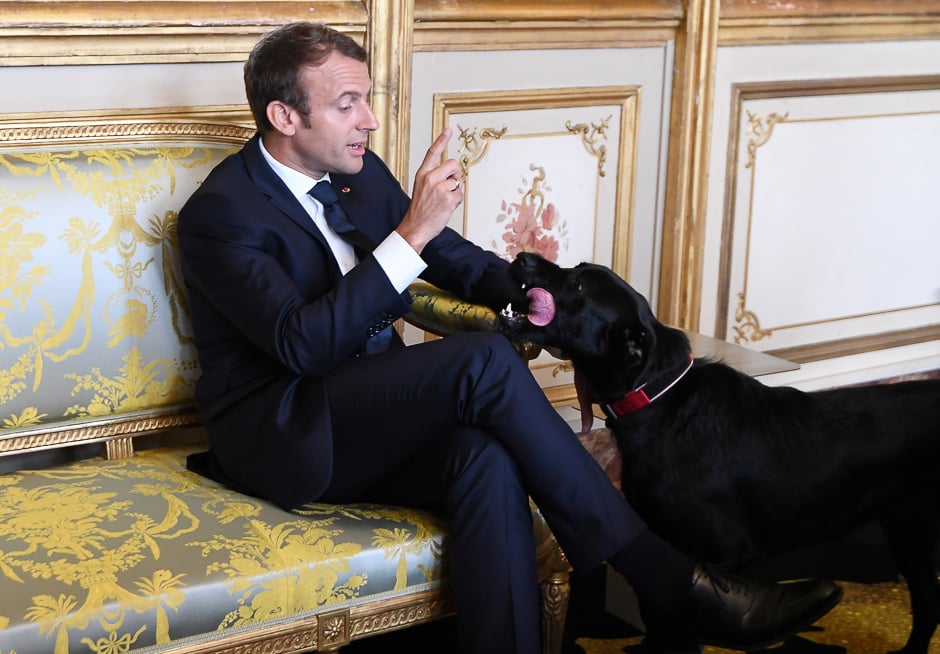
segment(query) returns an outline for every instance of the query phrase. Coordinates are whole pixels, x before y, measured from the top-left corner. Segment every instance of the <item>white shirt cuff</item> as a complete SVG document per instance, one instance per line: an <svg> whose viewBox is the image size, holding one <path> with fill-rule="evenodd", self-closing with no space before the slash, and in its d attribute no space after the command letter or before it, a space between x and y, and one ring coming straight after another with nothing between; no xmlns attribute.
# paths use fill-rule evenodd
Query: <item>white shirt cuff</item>
<svg viewBox="0 0 940 654"><path fill-rule="evenodd" d="M386 274L389 280L399 293L404 292L407 288L425 269L427 265L414 249L395 230L373 250L373 255Z"/></svg>

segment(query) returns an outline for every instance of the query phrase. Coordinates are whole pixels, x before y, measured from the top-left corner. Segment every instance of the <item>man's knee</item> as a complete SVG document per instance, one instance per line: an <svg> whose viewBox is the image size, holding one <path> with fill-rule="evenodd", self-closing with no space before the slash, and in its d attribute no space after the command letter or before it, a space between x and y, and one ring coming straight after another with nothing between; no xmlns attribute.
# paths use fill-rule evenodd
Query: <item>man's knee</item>
<svg viewBox="0 0 940 654"><path fill-rule="evenodd" d="M491 494L495 497L502 497L505 503L506 496L527 497L519 469L510 453L494 438L485 431L471 427L463 427L452 433L453 445L448 468L447 485L460 494L471 494L480 499Z"/></svg>
<svg viewBox="0 0 940 654"><path fill-rule="evenodd" d="M485 353L492 357L501 358L505 357L517 360L521 359L512 343L504 336L500 334L491 332L471 332L462 334L458 337L462 340L462 350L478 353Z"/></svg>
<svg viewBox="0 0 940 654"><path fill-rule="evenodd" d="M528 366L508 339L499 334L484 332L467 334L469 338L464 342L464 346L461 351L473 368L479 368L483 375L488 374L492 375L504 382L516 376L531 376Z"/></svg>

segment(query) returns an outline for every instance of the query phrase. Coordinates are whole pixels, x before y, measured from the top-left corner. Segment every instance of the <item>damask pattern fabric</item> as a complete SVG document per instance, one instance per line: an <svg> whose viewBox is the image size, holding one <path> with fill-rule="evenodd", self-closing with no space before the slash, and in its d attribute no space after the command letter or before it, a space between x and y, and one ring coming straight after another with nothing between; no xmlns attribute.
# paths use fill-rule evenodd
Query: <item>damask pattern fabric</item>
<svg viewBox="0 0 940 654"><path fill-rule="evenodd" d="M187 314L185 292L179 272L176 235L177 210L208 172L233 149L233 145L143 143L133 145L103 145L84 148L22 147L12 151L0 148L0 431L78 418L122 414L190 404L198 368Z"/></svg>
<svg viewBox="0 0 940 654"><path fill-rule="evenodd" d="M412 299L412 319L419 326L439 335L446 335L469 331L494 331L496 324L496 313L487 307L466 302L425 282L419 281L412 284L408 289Z"/></svg>
<svg viewBox="0 0 940 654"><path fill-rule="evenodd" d="M186 448L148 450L131 458L111 461L91 459L60 467L0 475L0 652L22 654L117 653L195 635L319 612L382 593L391 595L441 583L444 525L429 513L411 509L361 504L344 506L312 504L292 513L227 489L185 469Z"/></svg>

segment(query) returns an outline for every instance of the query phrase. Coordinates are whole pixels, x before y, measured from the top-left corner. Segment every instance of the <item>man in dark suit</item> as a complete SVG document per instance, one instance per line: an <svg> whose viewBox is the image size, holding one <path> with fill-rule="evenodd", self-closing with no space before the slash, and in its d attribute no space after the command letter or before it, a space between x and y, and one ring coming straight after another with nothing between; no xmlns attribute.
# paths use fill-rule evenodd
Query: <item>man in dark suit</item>
<svg viewBox="0 0 940 654"><path fill-rule="evenodd" d="M197 387L197 401L212 444L209 452L192 459L191 466L241 491L269 499L286 509L308 502L376 501L426 507L443 513L450 523L448 553L461 642L468 652L539 652L539 604L529 496L538 504L575 569L588 569L608 560L637 590L651 644L711 643L743 650L779 641L821 617L839 600L840 590L828 581L762 585L728 580L687 559L647 529L544 396L522 359L501 335L470 334L404 347L389 325L408 311L407 284L419 277L472 301L526 311L527 299L509 280L506 263L445 226L463 197L459 164L442 158L451 132L446 130L434 141L417 173L410 199L382 162L365 147L369 134L380 126L368 103L371 88L365 51L348 37L321 25L297 22L272 32L256 45L245 67L246 92L260 133L215 169L180 211L179 239L202 375Z"/></svg>

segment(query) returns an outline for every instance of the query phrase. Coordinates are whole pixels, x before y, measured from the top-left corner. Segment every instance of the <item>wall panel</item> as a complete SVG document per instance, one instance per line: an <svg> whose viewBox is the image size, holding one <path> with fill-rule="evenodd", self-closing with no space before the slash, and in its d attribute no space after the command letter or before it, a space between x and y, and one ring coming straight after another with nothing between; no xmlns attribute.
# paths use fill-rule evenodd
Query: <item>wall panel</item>
<svg viewBox="0 0 940 654"><path fill-rule="evenodd" d="M666 136L672 43L651 47L611 48L568 50L417 52L414 59L412 100L410 180L436 134L446 125L455 129L448 156L467 159L467 198L452 220L453 228L508 259L523 245L529 251L540 251L565 266L588 260L611 266L650 296L655 298L662 233ZM534 373L555 400L573 397L570 371L545 353L533 365ZM513 232L525 218L526 202L536 199L538 204L529 206L533 228L544 241L521 244Z"/></svg>
<svg viewBox="0 0 940 654"><path fill-rule="evenodd" d="M804 363L802 371L781 377L780 381L825 385L823 378L836 376L842 381L863 381L885 374L884 364L899 374L940 365L940 259L931 251L940 236L940 197L932 180L940 163L935 145L940 140L940 41L886 42L858 44L720 47L718 52L703 280L701 324L716 336Z"/></svg>

